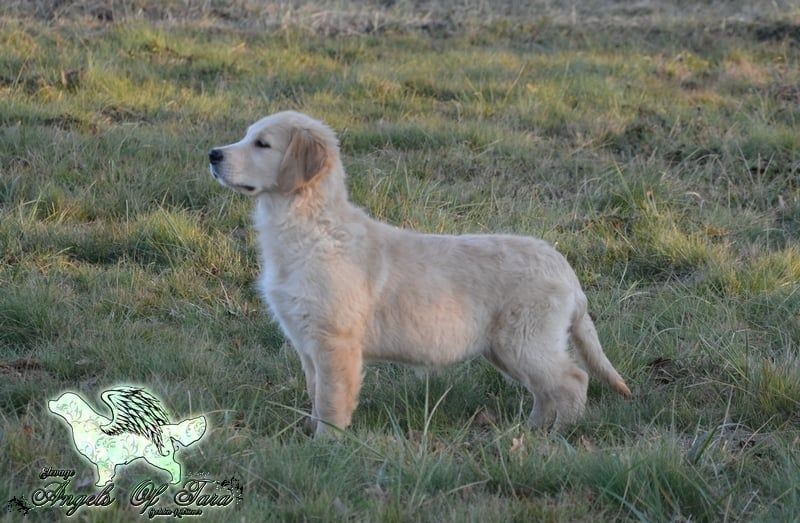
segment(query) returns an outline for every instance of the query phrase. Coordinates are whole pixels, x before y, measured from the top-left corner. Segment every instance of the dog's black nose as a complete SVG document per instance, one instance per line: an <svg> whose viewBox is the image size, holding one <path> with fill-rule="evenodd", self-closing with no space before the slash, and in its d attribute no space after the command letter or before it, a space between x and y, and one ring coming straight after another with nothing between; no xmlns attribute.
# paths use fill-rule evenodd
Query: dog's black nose
<svg viewBox="0 0 800 523"><path fill-rule="evenodd" d="M223 161L224 155L222 151L218 149L212 149L209 153L209 159L210 163L215 165Z"/></svg>

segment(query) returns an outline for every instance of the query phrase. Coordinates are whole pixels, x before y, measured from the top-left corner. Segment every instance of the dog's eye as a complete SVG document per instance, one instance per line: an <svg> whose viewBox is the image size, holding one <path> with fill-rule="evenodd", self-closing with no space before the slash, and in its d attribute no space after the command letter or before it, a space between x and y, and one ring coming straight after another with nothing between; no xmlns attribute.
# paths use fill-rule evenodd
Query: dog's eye
<svg viewBox="0 0 800 523"><path fill-rule="evenodd" d="M271 148L271 145L267 142L261 139L257 139L255 142L255 145L260 148Z"/></svg>

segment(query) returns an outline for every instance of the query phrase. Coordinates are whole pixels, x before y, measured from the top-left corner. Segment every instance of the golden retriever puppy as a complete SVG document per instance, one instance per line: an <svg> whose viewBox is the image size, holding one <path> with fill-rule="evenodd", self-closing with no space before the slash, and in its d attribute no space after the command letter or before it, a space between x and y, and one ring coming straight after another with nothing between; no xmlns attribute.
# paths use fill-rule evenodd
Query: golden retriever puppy
<svg viewBox="0 0 800 523"><path fill-rule="evenodd" d="M387 360L419 366L440 366L482 355L498 369L522 383L535 397L529 421L533 427L563 426L579 419L585 407L588 374L573 362L566 348L571 337L582 365L626 398L631 392L604 354L587 310L587 301L575 274L564 257L547 243L538 239L509 235L433 235L404 230L372 219L349 201L336 135L328 126L303 114L289 111L268 116L251 125L241 141L209 151L210 173L220 184L256 199L254 218L260 247L262 270L259 287L277 321L300 357L312 406L312 418L317 436L334 427L347 428L356 407L365 361Z"/></svg>

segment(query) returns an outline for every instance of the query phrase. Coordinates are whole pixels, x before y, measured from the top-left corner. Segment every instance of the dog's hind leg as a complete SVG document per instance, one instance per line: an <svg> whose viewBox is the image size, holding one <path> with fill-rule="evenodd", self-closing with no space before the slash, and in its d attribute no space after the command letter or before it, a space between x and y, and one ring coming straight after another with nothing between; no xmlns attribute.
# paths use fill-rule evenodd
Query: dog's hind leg
<svg viewBox="0 0 800 523"><path fill-rule="evenodd" d="M519 381L534 397L534 404L528 422L532 428L559 428L574 422L580 418L584 411L588 381L588 375L571 361L566 353L561 357L550 358L533 363L508 357L505 351L488 352L485 357L499 370ZM529 344L524 350L540 352L542 348L541 344Z"/></svg>
<svg viewBox="0 0 800 523"><path fill-rule="evenodd" d="M181 465L175 461L172 451L166 456L160 456L156 459L151 459L154 457L148 456L146 458L153 466L168 471L171 477L169 483L175 484L179 483L181 479Z"/></svg>
<svg viewBox="0 0 800 523"><path fill-rule="evenodd" d="M516 379L534 395L534 403L528 423L534 428L559 428L577 421L584 412L589 376L573 362L567 351L567 315L562 314L560 308L551 304L550 308L543 310L529 310L521 307L505 313L498 325L492 344L485 357L498 369Z"/></svg>

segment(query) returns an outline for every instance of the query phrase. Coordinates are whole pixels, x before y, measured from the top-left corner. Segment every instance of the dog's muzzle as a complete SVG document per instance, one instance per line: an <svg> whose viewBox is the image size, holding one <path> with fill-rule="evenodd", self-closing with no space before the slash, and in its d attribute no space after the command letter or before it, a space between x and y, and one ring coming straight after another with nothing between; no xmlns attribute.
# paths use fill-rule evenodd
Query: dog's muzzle
<svg viewBox="0 0 800 523"><path fill-rule="evenodd" d="M215 148L210 150L209 155L209 167L211 175L217 180L221 182L221 177L216 168L224 159L224 154L222 150Z"/></svg>
<svg viewBox="0 0 800 523"><path fill-rule="evenodd" d="M209 161L212 165L216 165L222 162L224 158L224 154L222 150L216 148L209 151Z"/></svg>

